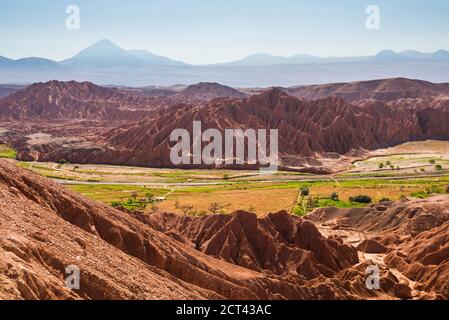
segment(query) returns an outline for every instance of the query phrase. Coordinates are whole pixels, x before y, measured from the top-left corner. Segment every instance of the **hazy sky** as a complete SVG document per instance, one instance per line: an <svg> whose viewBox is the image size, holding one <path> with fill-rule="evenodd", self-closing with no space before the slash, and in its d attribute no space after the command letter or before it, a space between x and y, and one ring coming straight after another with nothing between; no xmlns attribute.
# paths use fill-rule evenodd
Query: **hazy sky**
<svg viewBox="0 0 449 320"><path fill-rule="evenodd" d="M278 55L289 55L304 53L322 56L349 56L373 54L384 49L402 50L413 49L429 52L439 49L449 49L449 0L280 0L272 1L262 0L98 0L0 0L0 55L12 58L39 56L58 60L70 57L89 45L105 37L127 49L146 49L152 52L195 64L231 61L257 52L266 52ZM81 13L81 29L76 31L65 28L66 7L71 4L78 5ZM365 11L368 5L376 5L380 8L381 18L380 30L368 30L365 26L367 15Z"/></svg>

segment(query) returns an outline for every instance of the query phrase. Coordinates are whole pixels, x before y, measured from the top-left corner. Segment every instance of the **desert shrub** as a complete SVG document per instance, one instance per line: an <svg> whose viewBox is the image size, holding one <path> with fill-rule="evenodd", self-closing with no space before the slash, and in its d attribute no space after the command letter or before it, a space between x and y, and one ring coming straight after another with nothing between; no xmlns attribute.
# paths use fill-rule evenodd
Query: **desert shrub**
<svg viewBox="0 0 449 320"><path fill-rule="evenodd" d="M442 165L439 164L435 166L435 169L438 171L442 171L443 169Z"/></svg>
<svg viewBox="0 0 449 320"><path fill-rule="evenodd" d="M372 198L370 196L366 195L355 195L357 196L350 197L349 200L351 202L361 203L365 203L367 204L372 202Z"/></svg>
<svg viewBox="0 0 449 320"><path fill-rule="evenodd" d="M430 164L435 164L436 162L436 160L432 159L430 160L429 161Z"/></svg>
<svg viewBox="0 0 449 320"><path fill-rule="evenodd" d="M335 192L330 195L330 199L334 201L339 201L339 196L337 192Z"/></svg>
<svg viewBox="0 0 449 320"><path fill-rule="evenodd" d="M384 168L384 164L382 163L381 163L377 166L379 166L379 169L383 169Z"/></svg>
<svg viewBox="0 0 449 320"><path fill-rule="evenodd" d="M192 205L182 205L177 199L175 202L175 207L176 209L181 211L184 215L188 215L188 214L192 213L194 206Z"/></svg>
<svg viewBox="0 0 449 320"><path fill-rule="evenodd" d="M302 197L306 197L310 195L310 189L307 187L303 187L300 189L300 193Z"/></svg>
<svg viewBox="0 0 449 320"><path fill-rule="evenodd" d="M218 202L212 202L209 207L209 211L213 214L221 213L223 210L225 208L229 206L229 204L222 204Z"/></svg>
<svg viewBox="0 0 449 320"><path fill-rule="evenodd" d="M389 198L385 197L381 198L379 201L380 203L385 202L391 202L391 200Z"/></svg>

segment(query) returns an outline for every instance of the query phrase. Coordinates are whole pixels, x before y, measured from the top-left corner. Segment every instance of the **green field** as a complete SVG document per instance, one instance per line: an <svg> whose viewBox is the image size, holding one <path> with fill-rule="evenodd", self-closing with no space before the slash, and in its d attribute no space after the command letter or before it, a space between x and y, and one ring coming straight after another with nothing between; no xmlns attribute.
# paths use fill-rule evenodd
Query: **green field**
<svg viewBox="0 0 449 320"><path fill-rule="evenodd" d="M449 183L449 156L445 153L449 144L438 142L425 142L420 144L432 149L431 153L415 154L397 154L397 147L392 155L376 155L370 158L356 162L346 171L332 175L317 175L301 173L279 172L274 175L262 175L257 171L156 169L124 166L62 164L17 162L20 166L63 183L70 189L94 200L110 205L120 202L131 208L141 202L150 194L157 198L157 207L162 211L187 212L183 208L190 208L189 213L194 214L210 212L213 205L220 207L220 212L229 213L238 210L247 210L261 215L282 210L301 215L320 207L334 207L345 208L362 207L369 204L352 201L355 196L368 196L374 203L387 199L394 201L405 198L425 198L435 195L448 193ZM3 145L3 154L11 158L15 157L15 152ZM417 144L401 146L407 152L416 150ZM307 197L300 197L300 190L306 187L310 190Z"/></svg>
<svg viewBox="0 0 449 320"><path fill-rule="evenodd" d="M6 145L0 145L0 158L4 158L15 159L17 155L17 152L13 149L10 147Z"/></svg>

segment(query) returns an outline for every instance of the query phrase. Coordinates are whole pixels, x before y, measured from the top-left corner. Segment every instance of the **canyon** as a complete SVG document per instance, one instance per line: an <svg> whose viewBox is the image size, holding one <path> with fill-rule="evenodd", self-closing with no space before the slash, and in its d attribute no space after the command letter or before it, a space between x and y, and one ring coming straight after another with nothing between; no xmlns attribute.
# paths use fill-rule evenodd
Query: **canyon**
<svg viewBox="0 0 449 320"><path fill-rule="evenodd" d="M445 196L435 199L380 204L360 209L322 209L304 219L282 212L269 214L264 217L241 211L228 215L212 215L204 217L190 217L161 212L155 215L145 215L120 211L88 200L64 188L58 183L17 167L9 161L0 160L0 195L3 203L0 209L0 227L3 236L0 240L0 298L6 299L294 299L448 299L449 295L445 280L449 269L447 245L448 241L449 198ZM365 286L366 268L380 260L381 287L377 290L370 290ZM69 290L65 284L65 267L76 264L82 271L80 290ZM364 241L370 241L385 249L380 254L372 250L373 245L358 245ZM393 223L390 216L398 217Z"/></svg>

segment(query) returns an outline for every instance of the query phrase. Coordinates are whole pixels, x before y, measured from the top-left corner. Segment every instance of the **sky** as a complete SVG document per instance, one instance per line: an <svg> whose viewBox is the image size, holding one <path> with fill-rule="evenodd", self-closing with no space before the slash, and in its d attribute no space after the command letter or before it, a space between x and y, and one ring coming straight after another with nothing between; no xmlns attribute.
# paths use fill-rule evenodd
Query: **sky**
<svg viewBox="0 0 449 320"><path fill-rule="evenodd" d="M360 56L371 55L385 49L401 51L410 49L431 52L441 49L449 50L449 0L278 0L274 1L260 0L85 0L0 0L0 55L15 59L23 57L36 56L59 60L69 58L84 48L101 39L109 39L125 49L145 49L151 52L193 64L204 64L224 62L240 59L251 54L262 52L286 56L302 53L320 56ZM70 30L66 28L66 8L70 4L80 8L80 30ZM369 5L377 5L380 11L380 30L369 30L366 26L367 15L366 10Z"/></svg>

